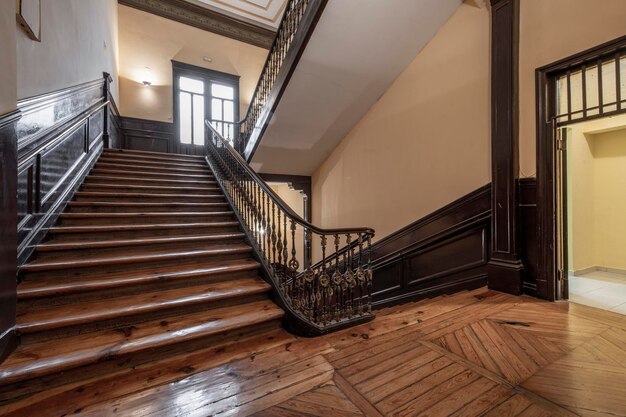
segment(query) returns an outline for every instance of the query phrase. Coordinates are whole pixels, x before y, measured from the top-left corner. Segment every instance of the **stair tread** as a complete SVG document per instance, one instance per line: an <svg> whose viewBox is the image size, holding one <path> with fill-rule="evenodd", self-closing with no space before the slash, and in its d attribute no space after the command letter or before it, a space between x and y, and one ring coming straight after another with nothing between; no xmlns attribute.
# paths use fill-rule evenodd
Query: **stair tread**
<svg viewBox="0 0 626 417"><path fill-rule="evenodd" d="M174 259L178 259L186 257L215 256L245 253L251 251L251 246L244 244L231 244L229 245L217 245L212 248L197 250L180 250L164 249L157 251L146 251L129 255L123 255L98 257L92 256L88 258L72 257L68 256L62 260L49 261L45 260L35 260L20 267L21 272L53 270L73 268L81 268L93 266L114 265L140 262L157 261Z"/></svg>
<svg viewBox="0 0 626 417"><path fill-rule="evenodd" d="M62 277L42 278L22 281L17 288L17 294L19 299L35 298L103 289L107 289L133 285L146 284L170 280L190 278L202 276L232 273L247 271L254 271L260 267L259 263L251 259L216 262L186 266L161 266L150 272L134 271L126 271L111 273L99 277L87 278L80 276L76 277L70 275Z"/></svg>
<svg viewBox="0 0 626 417"><path fill-rule="evenodd" d="M153 177L156 176L165 176L169 178L215 178L211 172L208 170L206 174L188 174L170 173L148 172L141 172L140 174L143 176ZM107 169L94 167L91 172L92 173L120 174L125 175L133 174L135 175L139 173L136 171L130 171L121 169Z"/></svg>
<svg viewBox="0 0 626 417"><path fill-rule="evenodd" d="M181 316L141 323L133 326L125 332L118 329L103 331L21 346L0 367L0 385L33 378L124 355L161 347L217 334L281 318L285 313L272 302L268 300L221 308Z"/></svg>
<svg viewBox="0 0 626 417"><path fill-rule="evenodd" d="M110 192L84 191L78 191L74 194L77 196L110 197L127 197L158 198L224 198L223 194L180 194L136 193L123 194Z"/></svg>
<svg viewBox="0 0 626 417"><path fill-rule="evenodd" d="M102 168L119 168L123 169L134 168L141 168L147 171L156 169L163 170L167 172L178 173L192 173L196 174L201 173L211 173L211 172L208 166L205 168L174 168L159 166L159 164L155 164L155 166L139 166L135 165L118 163L100 162L98 161L95 166ZM159 172L157 171L151 171L154 172Z"/></svg>
<svg viewBox="0 0 626 417"><path fill-rule="evenodd" d="M112 319L157 311L164 309L217 301L261 293L269 291L272 287L260 278L242 278L234 280L208 283L203 285L186 287L169 290L161 290L100 300L40 308L36 308L17 314L16 323L16 330L21 334L29 333Z"/></svg>
<svg viewBox="0 0 626 417"><path fill-rule="evenodd" d="M104 154L99 160L100 162L117 163L131 163L137 166L151 166L153 165L171 167L180 167L203 168L209 168L205 161L182 161L173 159L169 160L154 160L131 157L127 156L123 157L118 157L114 155Z"/></svg>
<svg viewBox="0 0 626 417"><path fill-rule="evenodd" d="M143 224L121 225L100 225L78 226L60 226L49 228L49 233L80 233L103 232L126 231L162 230L165 229L187 229L213 227L230 227L239 226L238 221L218 221L214 222L189 223L155 224Z"/></svg>
<svg viewBox="0 0 626 417"><path fill-rule="evenodd" d="M160 157L168 159L171 158L192 159L205 160L204 156L198 155L193 155L173 153L167 153L150 151L132 150L126 149L104 148L103 152L109 154L124 155L144 155L149 156Z"/></svg>
<svg viewBox="0 0 626 417"><path fill-rule="evenodd" d="M128 176L130 177L120 177L101 175L90 175L86 177L86 180L95 180L118 181L122 182L127 181L141 181L158 183L159 182L163 183L182 184L188 184L191 182L196 183L216 185L218 184L217 181L210 181L208 180L204 181L194 180L196 181L182 180L155 179L151 178L137 177Z"/></svg>
<svg viewBox="0 0 626 417"><path fill-rule="evenodd" d="M213 212L144 212L102 213L63 213L58 217L68 219L111 218L120 218L135 217L139 218L146 217L170 217L174 218L183 217L206 217L213 216L217 217L224 216L233 215L234 211L217 211Z"/></svg>
<svg viewBox="0 0 626 417"><path fill-rule="evenodd" d="M204 241L231 239L243 239L246 235L242 232L228 232L224 233L216 233L196 235L169 236L163 237L149 237L125 239L102 239L90 241L69 242L59 243L45 243L37 245L37 251L43 252L80 249L86 249L118 247L137 246L166 243L180 243Z"/></svg>
<svg viewBox="0 0 626 417"><path fill-rule="evenodd" d="M230 205L226 202L173 202L154 203L136 202L118 202L96 201L71 201L67 204L70 206L83 207L95 206L118 207L207 207L207 208L211 207L224 206L228 207Z"/></svg>
<svg viewBox="0 0 626 417"><path fill-rule="evenodd" d="M146 190L183 190L211 192L221 192L220 188L216 186L212 187L181 186L172 186L150 185L119 184L95 183L85 183L81 186L83 190L88 188L91 189L115 189Z"/></svg>

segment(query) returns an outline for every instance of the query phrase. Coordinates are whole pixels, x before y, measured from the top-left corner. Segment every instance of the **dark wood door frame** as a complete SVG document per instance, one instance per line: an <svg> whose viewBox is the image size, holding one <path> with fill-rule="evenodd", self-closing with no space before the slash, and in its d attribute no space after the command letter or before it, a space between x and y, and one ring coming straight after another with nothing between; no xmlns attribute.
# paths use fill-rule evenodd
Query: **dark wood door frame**
<svg viewBox="0 0 626 417"><path fill-rule="evenodd" d="M517 181L519 173L518 132L518 84L519 16L520 4L519 0L491 0L492 43L491 48L491 107L492 187L491 255L488 266L489 288L513 294L521 294L524 268L520 252L519 209L517 187Z"/></svg>
<svg viewBox="0 0 626 417"><path fill-rule="evenodd" d="M537 165L538 241L539 251L537 285L537 296L550 300L557 300L557 250L560 244L557 232L556 215L557 205L556 184L557 178L556 165L557 147L555 133L554 119L557 109L556 85L558 77L589 62L596 62L604 57L609 56L626 47L626 35L595 47L573 55L537 69L536 74ZM605 117L610 114L599 115ZM586 120L575 120L577 122Z"/></svg>

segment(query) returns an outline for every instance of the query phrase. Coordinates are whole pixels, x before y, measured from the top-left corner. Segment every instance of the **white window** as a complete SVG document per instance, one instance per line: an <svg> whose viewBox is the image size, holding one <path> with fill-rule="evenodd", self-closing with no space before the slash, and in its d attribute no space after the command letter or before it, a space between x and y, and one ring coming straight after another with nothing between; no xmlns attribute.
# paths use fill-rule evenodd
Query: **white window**
<svg viewBox="0 0 626 417"><path fill-rule="evenodd" d="M185 144L204 145L205 128L204 124L205 116L205 85L204 81L183 76L179 77L179 90L178 94L179 106L179 133L181 143Z"/></svg>

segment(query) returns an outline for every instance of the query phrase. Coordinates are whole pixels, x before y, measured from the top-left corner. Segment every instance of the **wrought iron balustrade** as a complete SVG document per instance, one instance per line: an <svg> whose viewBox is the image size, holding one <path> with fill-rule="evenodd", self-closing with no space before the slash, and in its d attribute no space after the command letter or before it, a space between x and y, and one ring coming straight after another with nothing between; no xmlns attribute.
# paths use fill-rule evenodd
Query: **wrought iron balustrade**
<svg viewBox="0 0 626 417"><path fill-rule="evenodd" d="M372 318L372 296L371 241L375 231L367 228L321 229L309 223L291 209L250 167L237 151L207 121L206 158L253 246L267 279L273 286L279 302L287 314L286 324L293 330L304 335L317 335Z"/></svg>
<svg viewBox="0 0 626 417"><path fill-rule="evenodd" d="M327 0L289 0L278 28L276 37L270 49L246 115L239 123L239 137L237 143L238 150L243 154L254 131L260 129L259 124L262 124L268 120L261 120L272 110L266 108L276 83L286 83L288 77L285 73L285 67L294 66L299 58L299 53L304 47L312 29ZM282 80L278 79L282 73Z"/></svg>

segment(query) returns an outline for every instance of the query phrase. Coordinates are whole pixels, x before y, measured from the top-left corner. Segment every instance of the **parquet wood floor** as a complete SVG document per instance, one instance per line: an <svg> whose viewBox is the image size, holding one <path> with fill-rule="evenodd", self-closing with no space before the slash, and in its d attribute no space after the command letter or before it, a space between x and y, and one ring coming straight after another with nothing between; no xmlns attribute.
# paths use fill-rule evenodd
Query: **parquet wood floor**
<svg viewBox="0 0 626 417"><path fill-rule="evenodd" d="M280 417L303 416L345 417L360 416L626 416L626 316L565 303L551 303L479 289L382 310L373 322L320 338L300 339L278 330L271 335L241 341L219 351L197 351L129 370L125 369L107 380L85 378L35 395L8 401L0 405L0 415L15 416L239 416Z"/></svg>

